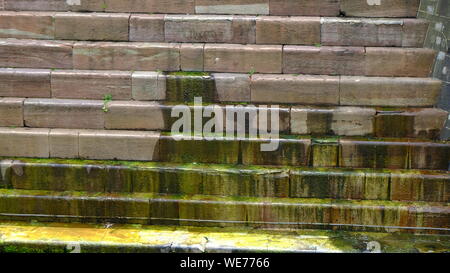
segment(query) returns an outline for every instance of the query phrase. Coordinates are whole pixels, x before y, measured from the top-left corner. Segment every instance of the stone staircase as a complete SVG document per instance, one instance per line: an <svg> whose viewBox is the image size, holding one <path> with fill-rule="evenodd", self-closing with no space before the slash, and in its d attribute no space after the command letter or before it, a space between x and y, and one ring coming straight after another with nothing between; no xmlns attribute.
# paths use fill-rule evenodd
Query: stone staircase
<svg viewBox="0 0 450 273"><path fill-rule="evenodd" d="M6 226L0 228L10 235L9 226L14 224L19 231L28 230L29 221L70 223L65 231L80 229L73 223L155 225L170 231L173 226L197 226L205 233L220 226L225 237L236 229L257 232L266 241L266 232L291 240L286 230L323 229L333 232L370 232L389 233L436 234L441 242L449 242L450 224L450 143L438 138L448 116L447 112L434 107L440 94L441 81L429 77L436 55L433 50L422 48L428 27L428 21L416 18L419 0L388 0L384 1L348 0L137 0L133 1L113 0L70 1L60 0L4 0L0 18L0 218ZM192 124L193 138L180 140L170 132L178 119L171 114L181 105L195 122L197 115L234 105L236 113L244 116L248 126L244 135L201 135L200 131L211 118L200 117L200 126ZM278 121L280 136L272 138L251 135L252 129ZM60 239L60 229L44 223L50 241ZM215 119L216 127L239 126L237 119L228 117L220 123ZM279 149L261 152L261 144L276 140ZM252 249L284 250L278 247L252 245ZM279 120L263 114L273 110L279 111ZM408 245L407 251L421 250ZM199 105L195 97L201 97L203 104Z"/></svg>

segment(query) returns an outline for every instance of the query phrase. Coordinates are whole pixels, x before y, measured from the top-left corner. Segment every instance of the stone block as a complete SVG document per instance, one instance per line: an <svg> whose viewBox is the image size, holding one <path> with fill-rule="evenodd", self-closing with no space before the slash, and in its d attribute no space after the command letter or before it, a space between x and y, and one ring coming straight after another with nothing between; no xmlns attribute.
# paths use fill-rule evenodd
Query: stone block
<svg viewBox="0 0 450 273"><path fill-rule="evenodd" d="M0 128L0 156L11 157L30 157L49 158L49 129L40 129L18 128Z"/></svg>
<svg viewBox="0 0 450 273"><path fill-rule="evenodd" d="M7 97L34 97L47 98L51 96L50 70L40 69L41 70L31 69L22 69L0 68L0 96Z"/></svg>
<svg viewBox="0 0 450 273"><path fill-rule="evenodd" d="M134 100L166 100L166 76L160 72L133 72L132 77L132 96Z"/></svg>
<svg viewBox="0 0 450 273"><path fill-rule="evenodd" d="M7 38L30 39L55 39L54 33L53 14L54 13L44 12L39 13L35 12L19 12L21 13L14 12L2 11L0 14L0 38Z"/></svg>
<svg viewBox="0 0 450 273"><path fill-rule="evenodd" d="M164 23L165 25L164 19L165 15L161 14L154 14L150 15L144 14L133 14L130 18L129 28L130 34L129 40L137 42L165 42L164 30L165 32Z"/></svg>
<svg viewBox="0 0 450 273"><path fill-rule="evenodd" d="M256 44L279 44L302 45L310 45L322 42L321 41L320 32L321 31L320 18L318 17L292 17L270 16L259 16L256 20Z"/></svg>
<svg viewBox="0 0 450 273"><path fill-rule="evenodd" d="M148 130L167 130L168 128L167 120L168 116L164 110L164 106L154 102L117 101L108 103L108 111L105 115L105 129L113 129Z"/></svg>
<svg viewBox="0 0 450 273"><path fill-rule="evenodd" d="M50 157L55 158L65 158L74 159L79 158L79 147L78 142L79 134L79 130L67 129L51 129L49 135L49 141Z"/></svg>
<svg viewBox="0 0 450 273"><path fill-rule="evenodd" d="M23 106L24 98L0 98L0 127L14 126L23 127Z"/></svg>

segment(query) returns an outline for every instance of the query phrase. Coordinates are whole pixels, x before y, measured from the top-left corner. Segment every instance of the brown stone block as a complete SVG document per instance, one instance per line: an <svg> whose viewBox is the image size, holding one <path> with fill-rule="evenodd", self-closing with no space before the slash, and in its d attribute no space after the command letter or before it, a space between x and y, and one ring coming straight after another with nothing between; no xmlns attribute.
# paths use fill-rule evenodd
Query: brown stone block
<svg viewBox="0 0 450 273"><path fill-rule="evenodd" d="M0 98L0 126L3 127L12 126L16 126L23 127L23 104L24 98Z"/></svg>
<svg viewBox="0 0 450 273"><path fill-rule="evenodd" d="M144 14L133 14L130 18L130 34L129 40L139 42L165 42L164 29L164 19L165 15L161 14L148 15Z"/></svg>
<svg viewBox="0 0 450 273"><path fill-rule="evenodd" d="M0 156L17 157L32 157L49 158L49 129L40 129L18 128L0 128Z"/></svg>
<svg viewBox="0 0 450 273"><path fill-rule="evenodd" d="M7 97L36 97L45 98L51 96L50 75L50 70L41 69L37 70L33 69L20 69L0 68L0 96Z"/></svg>
<svg viewBox="0 0 450 273"><path fill-rule="evenodd" d="M181 45L180 52L181 56L180 59L181 71L204 71L204 44L199 44L183 43Z"/></svg>
<svg viewBox="0 0 450 273"><path fill-rule="evenodd" d="M49 135L49 139L50 157L55 158L67 158L74 159L79 158L79 146L78 144L79 130L67 129L51 129Z"/></svg>
<svg viewBox="0 0 450 273"><path fill-rule="evenodd" d="M141 129L150 130L168 130L168 124L166 124L166 120L169 116L162 105L154 102L145 102L123 101L115 101L108 103L108 111L105 115L105 129L122 129L143 130Z"/></svg>
<svg viewBox="0 0 450 273"><path fill-rule="evenodd" d="M321 39L320 36L321 26L319 17L287 17L265 16L261 16L256 18L256 44L281 44L304 45L310 45L320 43Z"/></svg>
<svg viewBox="0 0 450 273"><path fill-rule="evenodd" d="M198 14L253 14L260 15L269 14L269 0L223 0L219 1L215 0L195 0L195 12Z"/></svg>
<svg viewBox="0 0 450 273"><path fill-rule="evenodd" d="M105 11L120 12L159 13L181 13L194 14L194 0L135 0L131 1L115 0L105 0Z"/></svg>
<svg viewBox="0 0 450 273"><path fill-rule="evenodd" d="M357 0L340 0L341 5L340 6L341 11L347 16L358 17L416 17L418 11L420 0L387 0L379 1L378 5L377 1Z"/></svg>
<svg viewBox="0 0 450 273"><path fill-rule="evenodd" d="M41 12L42 13L30 12L10 12L6 11L4 12L0 12L0 38L46 39L54 39L53 13Z"/></svg>
<svg viewBox="0 0 450 273"><path fill-rule="evenodd" d="M333 0L324 0L320 1L314 0L270 0L270 15L290 15L313 16L339 16L339 1Z"/></svg>

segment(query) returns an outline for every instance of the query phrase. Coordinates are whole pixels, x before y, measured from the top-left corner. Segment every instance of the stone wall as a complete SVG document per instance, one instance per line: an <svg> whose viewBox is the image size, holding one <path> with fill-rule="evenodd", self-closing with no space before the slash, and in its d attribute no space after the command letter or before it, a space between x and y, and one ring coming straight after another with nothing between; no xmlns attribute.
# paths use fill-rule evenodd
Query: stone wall
<svg viewBox="0 0 450 273"><path fill-rule="evenodd" d="M427 19L431 22L425 42L425 47L432 48L438 51L436 62L433 72L433 76L444 81L443 89L442 92L438 107L442 108L450 112L450 48L449 44L450 32L450 0L422 0L420 5L418 17ZM442 134L442 138L445 139L450 140L450 115L445 128Z"/></svg>

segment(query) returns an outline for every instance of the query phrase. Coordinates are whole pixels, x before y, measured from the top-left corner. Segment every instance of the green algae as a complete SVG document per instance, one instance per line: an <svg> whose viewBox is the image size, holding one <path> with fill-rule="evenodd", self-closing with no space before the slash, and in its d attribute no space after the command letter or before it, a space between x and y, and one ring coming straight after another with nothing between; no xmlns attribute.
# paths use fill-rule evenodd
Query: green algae
<svg viewBox="0 0 450 273"><path fill-rule="evenodd" d="M200 73L200 74L189 72L189 74L185 74L185 71L181 74L168 74L166 81L166 100L174 102L193 102L195 97L201 97L203 102L212 102L216 101L216 91L215 80L207 74Z"/></svg>

